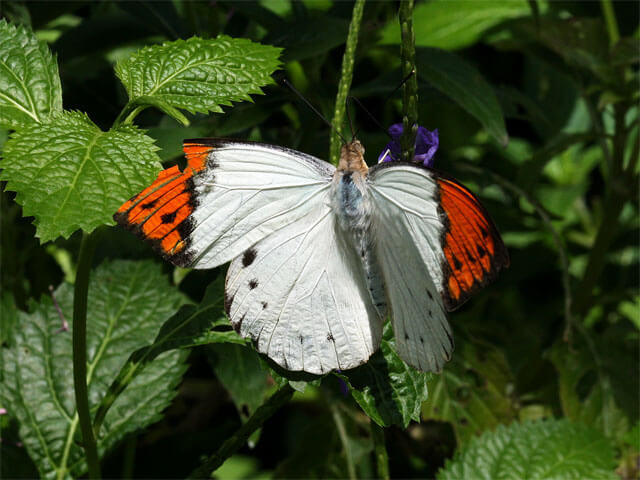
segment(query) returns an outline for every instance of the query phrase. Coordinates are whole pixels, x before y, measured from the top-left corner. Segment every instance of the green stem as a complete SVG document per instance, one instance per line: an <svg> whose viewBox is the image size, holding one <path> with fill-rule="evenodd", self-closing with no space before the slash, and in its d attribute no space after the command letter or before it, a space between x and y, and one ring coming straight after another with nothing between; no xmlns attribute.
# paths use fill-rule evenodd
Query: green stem
<svg viewBox="0 0 640 480"><path fill-rule="evenodd" d="M399 18L401 33L401 61L402 75L406 80L403 85L403 133L401 139L402 160L407 162L412 160L414 156L415 146L415 140L418 128L418 119L417 108L418 98L417 77L415 63L415 39L412 20L414 4L414 0L401 0L399 11Z"/></svg>
<svg viewBox="0 0 640 480"><path fill-rule="evenodd" d="M626 175L623 170L624 162L624 150L627 140L627 132L625 122L625 114L626 110L623 105L615 105L615 129L613 143L610 174L606 190L601 223L598 229L594 243L590 251L585 271L581 281L576 290L575 313L585 313L593 303L594 298L592 294L606 263L606 255L609 250L617 232L620 215L636 180L635 175Z"/></svg>
<svg viewBox="0 0 640 480"><path fill-rule="evenodd" d="M371 433L374 445L374 449L376 461L378 478L385 480L389 480L390 478L389 470L388 455L386 447L384 429L372 420L370 420Z"/></svg>
<svg viewBox="0 0 640 480"><path fill-rule="evenodd" d="M611 0L601 0L601 6L603 14L606 24L610 42L611 46L615 45L619 40L620 36L618 26L613 7Z"/></svg>
<svg viewBox="0 0 640 480"><path fill-rule="evenodd" d="M92 260L96 245L97 233L83 235L82 242L80 248L74 292L74 302L72 331L73 351L73 374L76 405L82 434L82 442L89 471L89 478L95 479L100 477L100 468L96 442L92 428L89 407L87 381L86 328L87 306L89 279Z"/></svg>
<svg viewBox="0 0 640 480"><path fill-rule="evenodd" d="M209 478L213 472L221 466L225 460L235 453L261 425L290 400L294 392L293 388L287 383L272 395L264 404L260 406L244 425L222 444L220 448L201 465L190 474L189 478Z"/></svg>
<svg viewBox="0 0 640 480"><path fill-rule="evenodd" d="M337 401L330 398L328 398L328 404L342 444L344 450L347 467L348 477L351 480L355 480L357 477L351 449L344 422L337 406Z"/></svg>
<svg viewBox="0 0 640 480"><path fill-rule="evenodd" d="M341 138L342 128L346 107L346 103L352 80L356 47L364 8L365 0L356 0L353 11L347 39L345 52L343 57L342 68L335 105L334 116L332 122L333 129L331 133L329 157L332 164L337 165L339 161L341 146L342 142Z"/></svg>

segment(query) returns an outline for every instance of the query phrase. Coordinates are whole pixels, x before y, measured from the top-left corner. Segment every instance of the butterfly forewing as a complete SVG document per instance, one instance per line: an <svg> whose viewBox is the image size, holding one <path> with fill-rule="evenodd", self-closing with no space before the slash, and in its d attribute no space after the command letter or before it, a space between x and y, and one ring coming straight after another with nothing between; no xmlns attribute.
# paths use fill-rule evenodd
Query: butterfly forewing
<svg viewBox="0 0 640 480"><path fill-rule="evenodd" d="M132 229L159 249L163 255L175 264L183 267L210 268L226 263L269 234L307 214L329 188L334 167L307 155L284 148L261 144L212 139L185 140L184 147L189 162L183 173L176 167L163 171L152 186L121 207L115 217L118 222Z"/></svg>

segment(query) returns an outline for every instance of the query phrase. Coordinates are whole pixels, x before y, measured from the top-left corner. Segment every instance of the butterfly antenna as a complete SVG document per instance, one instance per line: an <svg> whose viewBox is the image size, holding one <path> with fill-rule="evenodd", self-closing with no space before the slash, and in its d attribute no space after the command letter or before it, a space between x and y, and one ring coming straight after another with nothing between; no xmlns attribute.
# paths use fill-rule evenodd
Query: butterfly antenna
<svg viewBox="0 0 640 480"><path fill-rule="evenodd" d="M382 103L385 104L390 98L394 96L397 91L416 73L415 68L405 77L404 78L396 88L388 95L385 98Z"/></svg>
<svg viewBox="0 0 640 480"><path fill-rule="evenodd" d="M304 97L302 93L297 90L288 80L283 78L281 82L285 85L294 93L321 119L333 130L336 132L343 142L345 144L349 143L334 125L331 124L311 103Z"/></svg>
<svg viewBox="0 0 640 480"><path fill-rule="evenodd" d="M347 98L347 102L351 101L357 104L368 116L374 123L378 127L383 131L384 131L387 136L391 137L388 132L373 115L368 110L357 97L350 96ZM358 132L356 131L353 135L354 139ZM346 112L349 112L348 107Z"/></svg>

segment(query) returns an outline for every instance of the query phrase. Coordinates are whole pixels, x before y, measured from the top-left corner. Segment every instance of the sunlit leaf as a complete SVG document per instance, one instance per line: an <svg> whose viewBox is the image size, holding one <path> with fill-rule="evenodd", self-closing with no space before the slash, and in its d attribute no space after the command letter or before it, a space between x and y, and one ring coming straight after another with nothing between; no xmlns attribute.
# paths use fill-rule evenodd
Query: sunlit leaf
<svg viewBox="0 0 640 480"><path fill-rule="evenodd" d="M79 428L73 388L71 332L59 332L61 318L50 297L43 297L40 303L32 305L31 313L21 313L19 319L21 328L15 333L15 345L4 353L4 387L0 393L3 404L11 405L11 413L20 423L20 438L43 477L81 475L86 469L83 450L76 440ZM87 321L88 383L90 409L94 408L107 389L108 384L126 359L128 352L143 345L157 330L162 323L182 302L182 296L170 286L159 265L149 262L114 261L100 266L93 274L89 288ZM175 388L185 369L183 353L173 352L159 358L142 373L117 400L105 420L104 429L98 437L98 448L102 454L129 433L160 419L160 414L175 395ZM73 312L73 286L64 283L54 293L63 316L70 320Z"/></svg>
<svg viewBox="0 0 640 480"><path fill-rule="evenodd" d="M565 420L547 420L520 424L515 422L507 427L500 425L492 432L486 432L481 437L474 439L464 448L456 453L453 459L446 462L445 467L438 472L437 480L457 480L469 478L492 480L498 478L525 478L529 480L565 478L585 478L612 479L618 478L614 472L615 465L613 448L607 439L600 433L581 424L575 424Z"/></svg>
<svg viewBox="0 0 640 480"><path fill-rule="evenodd" d="M221 36L215 39L204 39L196 37L143 48L125 60L116 64L116 72L126 89L131 103L150 104L143 99L149 98L158 100L169 106L186 110L192 113L222 112L221 106L228 105L235 101L251 101L250 94L262 94L261 87L273 82L270 76L279 65L280 48L254 43L249 40Z"/></svg>
<svg viewBox="0 0 640 480"><path fill-rule="evenodd" d="M42 122L52 113L62 111L62 92L56 59L51 53L45 43L37 40L36 36L25 27L12 25L0 18L0 127L14 129L36 122Z"/></svg>
<svg viewBox="0 0 640 480"><path fill-rule="evenodd" d="M433 0L416 5L414 12L414 27L416 46L437 47L447 49L459 49L473 44L480 40L486 31L506 20L529 15L531 10L526 0L506 1L487 1L457 0L454 4L446 0ZM385 26L382 32L381 42L385 44L396 44L400 42L400 29L397 21L392 21Z"/></svg>
<svg viewBox="0 0 640 480"><path fill-rule="evenodd" d="M124 201L150 184L161 167L152 139L131 125L103 132L83 114L76 112L68 112L53 117L44 124L31 124L14 133L4 146L0 178L8 182L6 189L17 192L16 201L23 206L23 216L34 216L38 236L42 243L60 236L67 237L77 229L90 232L101 224L113 224L112 215Z"/></svg>

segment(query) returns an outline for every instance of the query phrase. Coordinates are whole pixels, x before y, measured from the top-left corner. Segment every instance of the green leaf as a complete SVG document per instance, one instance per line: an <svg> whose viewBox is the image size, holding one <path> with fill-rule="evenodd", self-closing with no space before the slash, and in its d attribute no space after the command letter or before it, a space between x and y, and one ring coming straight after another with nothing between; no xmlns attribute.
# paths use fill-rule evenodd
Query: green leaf
<svg viewBox="0 0 640 480"><path fill-rule="evenodd" d="M2 170L0 179L8 181L6 189L17 192L16 201L23 206L23 216L35 216L36 234L42 242L54 239L59 236L67 237L79 228L89 232L103 224L113 224L112 215L124 201L150 184L161 167L152 139L132 126L122 127L103 132L84 115L78 112L68 112L51 118L50 122L30 125L13 134L4 147L4 157L0 163Z"/></svg>
<svg viewBox="0 0 640 480"><path fill-rule="evenodd" d="M230 105L234 101L251 100L249 94L262 94L261 87L272 82L271 75L280 64L278 59L281 49L252 42L246 39L236 39L225 36L221 36L215 39L203 39L195 37L143 48L125 60L116 64L116 73L123 83L129 96L129 102L144 103L144 97L153 98L173 107L184 109L192 113L222 112L221 105Z"/></svg>
<svg viewBox="0 0 640 480"><path fill-rule="evenodd" d="M455 433L458 445L462 445L475 435L494 428L499 424L509 422L515 418L516 414L510 399L509 390L515 382L503 353L495 348L485 345L476 346L470 343L457 345L456 354L440 375L434 375L429 384L430 398L423 406L423 419L428 420L438 420L451 423Z"/></svg>
<svg viewBox="0 0 640 480"><path fill-rule="evenodd" d="M241 417L245 420L264 402L268 391L268 370L263 365L258 354L251 347L229 343L220 343L207 346L207 355L217 377L231 396Z"/></svg>
<svg viewBox="0 0 640 480"><path fill-rule="evenodd" d="M457 480L465 478L484 479L490 480L500 478L519 478L531 480L558 478L583 478L616 479L614 454L612 446L602 434L581 424L575 424L565 420L548 420L521 424L515 422L507 427L501 425L493 432L486 432L481 437L473 439L468 446L457 452L453 459L446 462L445 467L438 472L437 480Z"/></svg>
<svg viewBox="0 0 640 480"><path fill-rule="evenodd" d="M429 84L447 96L479 121L495 139L505 146L508 141L508 137L502 111L496 96L491 86L487 83L476 69L456 55L443 50L432 48L418 48L416 52L416 63L419 79L426 79Z"/></svg>
<svg viewBox="0 0 640 480"><path fill-rule="evenodd" d="M42 122L52 113L62 111L62 93L57 62L44 42L38 41L35 35L23 26L15 26L7 23L4 19L0 19L0 127L15 129L37 122Z"/></svg>
<svg viewBox="0 0 640 480"><path fill-rule="evenodd" d="M589 391L581 397L578 392L584 390L584 386L580 384L594 368L594 362L585 350L577 350L570 352L564 343L556 343L550 352L550 358L558 373L558 388L563 414L572 421L578 421L597 429L609 438L613 439L619 444L623 443L625 434L629 431L629 420L616 404L610 380L603 372Z"/></svg>
<svg viewBox="0 0 640 480"><path fill-rule="evenodd" d="M78 416L75 408L72 369L72 344L70 332L56 333L62 321L50 298L44 296L39 304L34 304L31 313L20 313L20 327L15 334L15 346L5 352L3 402L10 406L20 425L20 437L43 477L80 476L86 469L82 447L77 443L78 429ZM106 391L109 378L113 378L131 350L140 347L155 333L160 325L182 303L182 297L169 283L160 266L148 261L117 261L101 265L93 274L88 293L87 337L89 402L92 410ZM173 352L158 359L141 374L118 399L105 421L103 433L98 438L99 452L103 454L127 434L156 421L175 395L175 389L185 369L183 353ZM73 312L73 286L64 283L54 292L63 316L70 320Z"/></svg>
<svg viewBox="0 0 640 480"><path fill-rule="evenodd" d="M295 22L291 24L286 24L281 26L271 34L265 38L265 42L284 47L283 59L286 62L297 60L303 60L323 54L336 47L340 46L346 42L349 26L349 21L343 19L324 16L320 16L309 22Z"/></svg>
<svg viewBox="0 0 640 480"><path fill-rule="evenodd" d="M398 425L406 428L411 420L419 421L421 404L428 398L427 381L431 374L417 371L402 361L395 351L395 340L393 336L391 324L387 323L385 327L380 350L374 354L366 364L338 375L348 383L352 396L368 416L378 424L384 427L392 425Z"/></svg>
<svg viewBox="0 0 640 480"><path fill-rule="evenodd" d="M415 43L417 47L426 46L447 49L457 49L469 46L479 41L487 30L509 19L530 15L530 8L526 0L508 1L456 1L454 7L450 1L442 0L433 0L416 6L414 13L414 21ZM398 44L400 40L400 33L398 21L390 21L382 31L381 44Z"/></svg>
<svg viewBox="0 0 640 480"><path fill-rule="evenodd" d="M223 295L224 277L220 276L217 281L213 283L208 287L202 302L196 306L190 305L184 306L163 324L152 343L148 342L149 337L133 352L122 366L101 401L95 416L94 423L95 430L99 431L104 419L108 417L108 413L118 397L128 390L131 383L139 375L160 355L167 351L220 342L245 344L244 340L231 329L230 325L223 312Z"/></svg>

